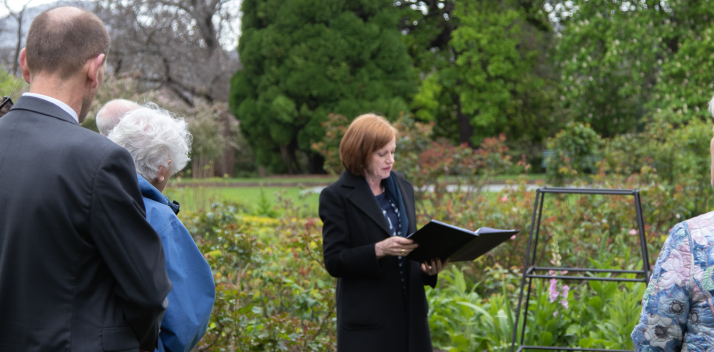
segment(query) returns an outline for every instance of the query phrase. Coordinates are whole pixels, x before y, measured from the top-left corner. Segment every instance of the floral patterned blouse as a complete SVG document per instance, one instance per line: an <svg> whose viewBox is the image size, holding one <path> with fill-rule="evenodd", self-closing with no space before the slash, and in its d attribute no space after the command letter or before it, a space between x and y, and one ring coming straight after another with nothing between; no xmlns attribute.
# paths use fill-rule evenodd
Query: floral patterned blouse
<svg viewBox="0 0 714 352"><path fill-rule="evenodd" d="M714 304L711 299L714 291L714 211L682 222L673 227L662 249L653 271L652 277L643 298L641 317L631 336L636 351L664 352L677 351L714 351Z"/></svg>

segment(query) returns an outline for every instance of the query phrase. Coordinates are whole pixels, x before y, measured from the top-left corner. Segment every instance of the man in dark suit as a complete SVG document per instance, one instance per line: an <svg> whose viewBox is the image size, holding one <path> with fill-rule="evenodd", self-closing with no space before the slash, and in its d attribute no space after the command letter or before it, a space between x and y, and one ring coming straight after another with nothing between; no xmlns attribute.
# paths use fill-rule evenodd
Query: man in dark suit
<svg viewBox="0 0 714 352"><path fill-rule="evenodd" d="M101 20L90 12L71 7L62 7L43 12L33 21L20 57L20 68L31 88L0 121L0 351L128 351L153 350L156 346L160 321L168 302L165 298L171 289L160 239L147 221L134 166L129 153L104 137L80 126L104 78L105 58L109 48L109 37Z"/></svg>

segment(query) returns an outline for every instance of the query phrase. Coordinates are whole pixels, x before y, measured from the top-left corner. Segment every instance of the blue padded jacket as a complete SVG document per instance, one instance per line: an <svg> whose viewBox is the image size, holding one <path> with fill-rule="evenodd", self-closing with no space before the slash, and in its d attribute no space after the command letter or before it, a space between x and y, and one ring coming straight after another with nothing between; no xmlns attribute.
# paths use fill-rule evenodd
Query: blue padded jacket
<svg viewBox="0 0 714 352"><path fill-rule="evenodd" d="M215 286L211 269L196 245L189 232L176 215L179 205L171 203L169 199L142 177L137 175L140 188L146 210L146 218L160 236L166 259L166 268L173 287L168 296L169 304L162 321L158 347L157 351L187 352L194 348L206 332L215 298Z"/></svg>

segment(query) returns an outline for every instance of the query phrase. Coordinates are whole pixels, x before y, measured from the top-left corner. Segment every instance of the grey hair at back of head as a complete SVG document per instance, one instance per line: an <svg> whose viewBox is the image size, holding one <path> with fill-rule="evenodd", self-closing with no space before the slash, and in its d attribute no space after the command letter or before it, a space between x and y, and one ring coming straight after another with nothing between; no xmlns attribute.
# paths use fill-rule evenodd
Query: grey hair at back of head
<svg viewBox="0 0 714 352"><path fill-rule="evenodd" d="M134 161L138 173L147 180L151 181L155 179L161 166L168 167L168 161L171 160L171 170L173 174L183 169L190 159L189 154L191 147L192 137L188 129L187 123L181 118L175 118L169 112L158 107L152 103L148 103L144 107L128 112L110 132L108 138L129 151Z"/></svg>
<svg viewBox="0 0 714 352"><path fill-rule="evenodd" d="M713 118L714 116L714 95L710 101L709 101L708 105L708 109Z"/></svg>
<svg viewBox="0 0 714 352"><path fill-rule="evenodd" d="M95 119L98 130L104 136L108 136L109 132L118 124L122 116L130 111L142 107L138 103L124 99L115 99L106 103L98 112Z"/></svg>

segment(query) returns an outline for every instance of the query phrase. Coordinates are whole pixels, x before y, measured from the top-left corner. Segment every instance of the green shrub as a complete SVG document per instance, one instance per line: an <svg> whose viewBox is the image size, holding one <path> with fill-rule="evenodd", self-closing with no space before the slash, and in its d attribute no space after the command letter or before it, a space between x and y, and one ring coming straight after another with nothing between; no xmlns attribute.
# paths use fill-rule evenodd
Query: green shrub
<svg viewBox="0 0 714 352"><path fill-rule="evenodd" d="M0 97L5 96L9 96L15 103L21 95L24 90L28 89L29 86L26 84L23 78L16 77L6 71L0 69Z"/></svg>
<svg viewBox="0 0 714 352"><path fill-rule="evenodd" d="M552 153L545 161L548 180L559 185L564 183L565 179L585 175L586 172L592 172L596 171L596 163L600 156L600 150L602 143L600 137L587 123L571 122L553 138L549 139L547 143L547 147Z"/></svg>
<svg viewBox="0 0 714 352"><path fill-rule="evenodd" d="M710 184L710 152L709 147L712 136L710 123L695 119L685 124L676 125L669 122L674 119L671 111L664 111L654 115L648 122L644 131L637 134L617 136L607 143L603 152L606 162L602 167L611 175L621 175L634 178L640 184L656 183L672 190L682 186L690 196L684 204L686 216L703 213L711 209L714 192Z"/></svg>
<svg viewBox="0 0 714 352"><path fill-rule="evenodd" d="M474 149L465 144L454 146L447 139L432 140L433 124L427 124L415 121L410 115L402 114L392 125L400 132L395 154L395 170L402 172L409 182L415 185L415 197L423 206L417 210L421 215L433 218L439 217L435 210L446 204L476 199L481 192L484 185L494 176L504 172L512 166L511 157L505 144L505 135L491 138L485 138L478 149ZM325 171L338 176L343 170L339 155L339 144L351 121L343 116L332 114L322 125L325 129L326 135L323 141L312 145L312 149L325 157ZM461 195L454 195L452 189L464 190Z"/></svg>
<svg viewBox="0 0 714 352"><path fill-rule="evenodd" d="M217 300L209 330L198 350L261 350L318 351L335 349L335 281L322 267L321 226L314 213L281 195L276 204L280 219L244 215L256 210L242 209L239 204L215 205L207 212L180 214L213 269L217 286ZM519 229L521 233L474 262L450 264L440 276L437 288L427 290L434 347L451 351L477 350L504 351L510 348L527 241L530 230L535 192L526 190L526 177L522 177L500 193L445 192L439 203L422 197L417 205L417 224L423 225L434 217L465 228L475 229L482 226ZM632 349L629 333L637 322L644 284L534 280L525 343L560 346L619 349ZM639 239L632 196L547 195L545 202L536 265L599 268L635 269L641 267ZM619 175L607 168L608 158L598 164L598 172L590 176L590 183L576 181L575 186L592 186L606 188L638 188L641 192L647 244L652 266L668 232L673 225L692 215L691 200L701 190L681 184L670 185L652 174ZM690 136L699 132L692 124Z"/></svg>
<svg viewBox="0 0 714 352"><path fill-rule="evenodd" d="M317 351L334 350L336 342L335 327L335 303L334 290L336 281L327 274L322 263L321 224L316 218L299 218L295 216L300 210L288 200L282 200L284 218L278 219L235 214L239 209L239 205L213 205L209 212L189 213L180 213L181 218L195 237L197 245L206 258L213 271L216 284L216 300L206 336L197 347L197 351Z"/></svg>

